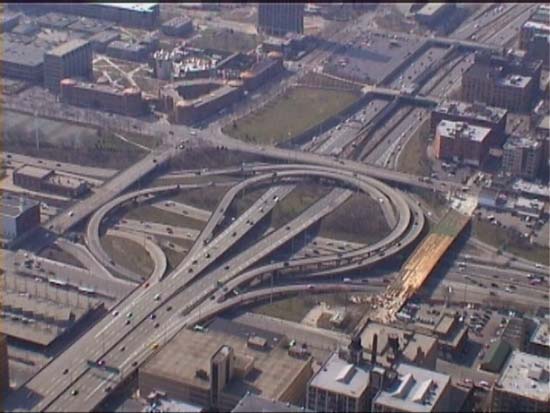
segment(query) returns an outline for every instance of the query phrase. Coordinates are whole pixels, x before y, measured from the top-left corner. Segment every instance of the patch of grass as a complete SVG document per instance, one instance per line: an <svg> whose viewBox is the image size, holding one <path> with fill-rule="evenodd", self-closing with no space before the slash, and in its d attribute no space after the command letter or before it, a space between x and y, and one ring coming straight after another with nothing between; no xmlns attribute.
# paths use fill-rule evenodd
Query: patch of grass
<svg viewBox="0 0 550 413"><path fill-rule="evenodd" d="M109 235L105 235L101 239L102 246L110 257L114 260L116 264L126 268L140 275L149 276L152 272L154 268L154 264L151 258L141 245L133 241Z"/></svg>
<svg viewBox="0 0 550 413"><path fill-rule="evenodd" d="M275 144L290 140L343 110L359 99L361 93L350 91L325 90L316 88L296 87L288 90L283 95L268 103L256 112L251 114L224 127L223 132L235 138L248 142L264 144Z"/></svg>
<svg viewBox="0 0 550 413"><path fill-rule="evenodd" d="M423 176L429 175L431 171L431 162L427 155L426 151L428 144L428 135L427 131L429 127L429 121L426 119L409 140L403 149L398 161L397 170L403 172L416 175Z"/></svg>
<svg viewBox="0 0 550 413"><path fill-rule="evenodd" d="M277 204L277 206L272 210L271 225L276 228L280 227L295 218L321 198L330 192L331 188L315 183L301 183L296 185L295 189Z"/></svg>
<svg viewBox="0 0 550 413"><path fill-rule="evenodd" d="M319 236L341 240L353 242L373 244L386 236L392 231L386 222L382 211L378 202L367 195L362 193L357 193L352 195L345 203L322 220L320 229Z"/></svg>
<svg viewBox="0 0 550 413"><path fill-rule="evenodd" d="M195 207L213 211L229 188L225 187L219 187L215 186L204 188L187 190L183 190L178 194L171 198L175 201L181 202Z"/></svg>
<svg viewBox="0 0 550 413"><path fill-rule="evenodd" d="M81 268L85 268L84 266L77 258L61 249L55 245L51 245L41 251L40 255L44 257L70 265Z"/></svg>
<svg viewBox="0 0 550 413"><path fill-rule="evenodd" d="M518 231L509 228L505 229L489 223L490 222L472 218L472 234L481 241L485 243L522 258L540 263L546 265L550 265L550 249L536 244L530 245L526 240L522 240Z"/></svg>
<svg viewBox="0 0 550 413"><path fill-rule="evenodd" d="M198 150L186 150L182 151L175 157L171 160L170 165L171 170L176 171L184 169L221 168L235 166L240 166L244 162L256 162L262 159L256 155L249 154L238 151L228 150L223 150L210 147Z"/></svg>
<svg viewBox="0 0 550 413"><path fill-rule="evenodd" d="M241 32L235 31L231 29L221 29L219 30L207 29L200 32L198 36L194 37L190 42L192 46L204 49L210 49L228 53L241 52L246 52L252 50L259 44L259 40L258 36Z"/></svg>
<svg viewBox="0 0 550 413"><path fill-rule="evenodd" d="M148 205L143 205L130 209L125 216L125 218L148 222L164 224L168 226L176 226L199 230L203 229L204 222L193 219L183 215L178 214Z"/></svg>

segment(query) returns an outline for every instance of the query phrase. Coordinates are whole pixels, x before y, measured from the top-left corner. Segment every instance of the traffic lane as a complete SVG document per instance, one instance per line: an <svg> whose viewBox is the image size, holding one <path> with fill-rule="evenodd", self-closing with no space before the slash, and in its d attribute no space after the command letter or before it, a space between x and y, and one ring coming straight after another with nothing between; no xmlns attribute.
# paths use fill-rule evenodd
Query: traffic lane
<svg viewBox="0 0 550 413"><path fill-rule="evenodd" d="M115 224L113 228L136 232L151 235L157 235L166 237L183 239L193 241L199 236L200 232L199 230L178 226L169 225L151 222L141 222L136 220L124 219Z"/></svg>

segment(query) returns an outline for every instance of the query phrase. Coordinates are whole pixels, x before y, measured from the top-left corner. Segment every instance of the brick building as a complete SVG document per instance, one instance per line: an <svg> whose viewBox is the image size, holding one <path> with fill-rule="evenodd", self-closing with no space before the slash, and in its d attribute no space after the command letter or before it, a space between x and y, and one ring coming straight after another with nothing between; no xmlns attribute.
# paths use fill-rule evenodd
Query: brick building
<svg viewBox="0 0 550 413"><path fill-rule="evenodd" d="M140 90L134 88L118 89L110 86L78 81L74 79L65 79L61 81L61 92L60 97L61 101L73 105L92 108L122 115L138 117L148 113L147 105Z"/></svg>
<svg viewBox="0 0 550 413"><path fill-rule="evenodd" d="M485 54L476 54L474 63L462 75L462 99L469 102L482 102L488 105L500 107L516 112L526 112L530 110L538 95L542 61L529 62L525 59L509 54L502 56L489 56Z"/></svg>
<svg viewBox="0 0 550 413"><path fill-rule="evenodd" d="M53 170L49 170L28 165L24 165L13 171L13 183L21 187L37 191L41 191L48 192L67 197L74 198L78 197L86 193L89 189L87 182L81 179L66 175L60 176Z"/></svg>
<svg viewBox="0 0 550 413"><path fill-rule="evenodd" d="M489 152L491 129L483 127L470 125L464 122L455 122L443 120L437 126L433 145L435 156L439 159L456 161L471 165L478 166L482 163Z"/></svg>

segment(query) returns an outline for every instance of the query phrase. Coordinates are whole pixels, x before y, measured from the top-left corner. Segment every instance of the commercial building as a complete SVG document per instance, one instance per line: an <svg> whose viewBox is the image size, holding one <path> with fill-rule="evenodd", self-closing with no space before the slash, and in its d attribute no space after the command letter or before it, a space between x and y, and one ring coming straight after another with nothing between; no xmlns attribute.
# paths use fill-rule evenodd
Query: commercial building
<svg viewBox="0 0 550 413"><path fill-rule="evenodd" d="M304 3L290 3L286 2L276 3L269 3L259 3L258 8L258 17L257 30L268 35L279 36L284 36L287 32L304 33Z"/></svg>
<svg viewBox="0 0 550 413"><path fill-rule="evenodd" d="M524 351L526 343L528 327L526 319L522 317L510 317L505 325L501 337L501 338L510 344L513 348L517 350Z"/></svg>
<svg viewBox="0 0 550 413"><path fill-rule="evenodd" d="M44 81L45 87L55 93L59 93L60 89L60 83L62 79L73 77L81 77L87 79L93 79L93 68L92 61L93 57L92 46L89 41L78 39L74 39L55 48L45 54L44 61Z"/></svg>
<svg viewBox="0 0 550 413"><path fill-rule="evenodd" d="M88 183L81 179L66 175L59 175L53 170L45 169L27 165L23 165L13 171L13 183L21 187L37 191L41 191L48 192L63 196L74 198L84 195L89 189Z"/></svg>
<svg viewBox="0 0 550 413"><path fill-rule="evenodd" d="M464 122L471 125L489 128L491 132L488 138L491 146L501 145L505 136L508 110L501 108L493 107L478 103L470 103L455 101L443 101L431 112L430 121L430 133L435 134L437 125L443 120L458 122Z"/></svg>
<svg viewBox="0 0 550 413"><path fill-rule="evenodd" d="M500 338L491 345L480 364L480 368L483 370L494 373L498 373L500 372L510 353L512 352L513 348L506 340Z"/></svg>
<svg viewBox="0 0 550 413"><path fill-rule="evenodd" d="M521 216L524 216L538 219L542 217L544 210L544 202L536 200L518 197L514 203L514 212Z"/></svg>
<svg viewBox="0 0 550 413"><path fill-rule="evenodd" d="M426 368L433 369L435 368L438 352L438 340L436 338L391 326L369 321L362 332L361 337L365 352L372 356L374 336L378 337L377 340L376 352L378 364L387 367L399 360L414 364Z"/></svg>
<svg viewBox="0 0 550 413"><path fill-rule="evenodd" d="M432 3L428 2L415 13L415 19L420 23L431 27L435 26L439 24L445 19L449 17L453 13L456 8L455 3Z"/></svg>
<svg viewBox="0 0 550 413"><path fill-rule="evenodd" d="M18 13L12 13L3 11L1 19L0 22L0 31L1 33L10 31L19 24L20 19L21 15Z"/></svg>
<svg viewBox="0 0 550 413"><path fill-rule="evenodd" d="M9 385L9 369L8 358L7 337L3 334L0 333L0 408L3 408L5 396L8 394L10 388Z"/></svg>
<svg viewBox="0 0 550 413"><path fill-rule="evenodd" d="M521 179L518 179L513 183L512 188L513 191L523 196L531 198L535 198L546 201L550 200L550 188L546 185L537 184L531 183Z"/></svg>
<svg viewBox="0 0 550 413"><path fill-rule="evenodd" d="M111 42L106 46L105 53L107 55L119 59L139 62L144 63L148 56L149 52L149 48L145 44L139 43L133 43L116 40Z"/></svg>
<svg viewBox="0 0 550 413"><path fill-rule="evenodd" d="M189 35L193 31L193 27L192 20L184 16L177 16L161 24L161 30L165 35L170 36L183 37Z"/></svg>
<svg viewBox="0 0 550 413"><path fill-rule="evenodd" d="M462 75L462 99L471 102L482 102L492 106L502 107L515 112L528 112L536 100L539 87L542 61L529 62L524 59L509 54L502 57L477 53L474 62Z"/></svg>
<svg viewBox="0 0 550 413"><path fill-rule="evenodd" d="M168 112L170 122L178 124L183 124L190 125L201 121L230 106L243 96L244 91L242 82L234 80L227 82L219 80L203 79L195 79L197 80L184 81L172 83L163 88L161 92L161 101L165 111Z"/></svg>
<svg viewBox="0 0 550 413"><path fill-rule="evenodd" d="M384 389L377 394L372 403L372 412L440 412L453 411L451 404L451 376L404 363L400 363L394 368L397 374L395 378L384 385Z"/></svg>
<svg viewBox="0 0 550 413"><path fill-rule="evenodd" d="M525 353L518 351L514 351L509 358L500 377L494 385L492 391L491 410L494 412L546 412L550 411L549 374L550 368L550 359Z"/></svg>
<svg viewBox="0 0 550 413"><path fill-rule="evenodd" d="M260 412L265 413L296 413L311 412L311 410L294 405L288 402L284 403L273 399L271 400L264 398L254 394L247 394L240 400L235 408L230 412L235 413L256 413Z"/></svg>
<svg viewBox="0 0 550 413"><path fill-rule="evenodd" d="M120 39L120 33L112 30L106 30L95 34L88 39L91 43L94 52L99 53L104 53L108 45L112 42L116 41Z"/></svg>
<svg viewBox="0 0 550 413"><path fill-rule="evenodd" d="M354 363L335 352L328 359L321 367L319 371L312 377L307 387L306 407L317 412L362 412L367 411L371 401L376 391L371 382L371 375L372 365L364 363Z"/></svg>
<svg viewBox="0 0 550 413"><path fill-rule="evenodd" d="M303 396L307 381L312 376L311 357L303 359L293 357L282 347L286 341L285 336L273 337L267 332L247 327L247 331L253 333L249 338L231 330L239 330L231 326L238 323L227 322L225 329L210 329L206 332L182 331L139 370L139 387L141 394L145 396L156 391L162 391L170 398L184 401L200 406L221 411L231 411L249 391L261 394L264 398L297 404Z"/></svg>
<svg viewBox="0 0 550 413"><path fill-rule="evenodd" d="M503 172L515 177L520 177L528 179L534 179L539 172L543 153L543 146L540 140L537 140L531 137L524 137L510 136L507 140L503 147L502 168Z"/></svg>
<svg viewBox="0 0 550 413"><path fill-rule="evenodd" d="M72 105L81 106L123 115L138 117L147 113L147 104L143 98L142 93L139 89L133 88L118 89L111 86L78 81L74 79L65 79L61 81L61 90L60 97L61 101Z"/></svg>
<svg viewBox="0 0 550 413"><path fill-rule="evenodd" d="M268 82L284 71L283 58L282 54L277 52L270 52L267 58L261 60L250 67L251 68L240 75L241 80L244 82L244 86L247 90L251 91Z"/></svg>
<svg viewBox="0 0 550 413"><path fill-rule="evenodd" d="M526 58L532 60L542 60L544 66L548 68L549 63L550 47L550 7L543 4L538 6L533 14L522 26L520 31L519 48L526 51Z"/></svg>
<svg viewBox="0 0 550 413"><path fill-rule="evenodd" d="M435 156L439 159L450 160L476 166L480 166L489 152L490 146L491 129L485 127L475 126L462 122L457 122L442 120L436 128L436 132L433 145Z"/></svg>
<svg viewBox="0 0 550 413"><path fill-rule="evenodd" d="M15 197L5 194L0 196L0 215L2 219L2 224L0 227L0 237L7 242L8 242L31 230L40 225L40 208L39 203L22 197Z"/></svg>
<svg viewBox="0 0 550 413"><path fill-rule="evenodd" d="M468 327L459 321L459 314L455 313L456 314L443 314L439 320L434 326L431 332L438 340L438 352L440 357L454 359L459 357L463 354L468 338Z"/></svg>
<svg viewBox="0 0 550 413"><path fill-rule="evenodd" d="M541 320L529 339L528 348L528 352L532 354L547 358L550 357L550 323L546 320Z"/></svg>
<svg viewBox="0 0 550 413"><path fill-rule="evenodd" d="M31 82L42 82L43 76L44 50L33 45L28 45L20 44L4 39L3 44L3 53L0 54L0 60L1 76L19 79Z"/></svg>

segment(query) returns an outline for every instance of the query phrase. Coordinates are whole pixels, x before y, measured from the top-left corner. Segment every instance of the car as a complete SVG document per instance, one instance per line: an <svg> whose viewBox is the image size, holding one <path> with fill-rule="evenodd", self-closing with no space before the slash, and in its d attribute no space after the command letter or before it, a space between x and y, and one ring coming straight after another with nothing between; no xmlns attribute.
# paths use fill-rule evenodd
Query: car
<svg viewBox="0 0 550 413"><path fill-rule="evenodd" d="M157 301L159 301L161 297L162 296L158 293L154 296L154 300Z"/></svg>
<svg viewBox="0 0 550 413"><path fill-rule="evenodd" d="M99 365L97 366L103 366L105 365L105 361L103 360L99 360L97 364Z"/></svg>
<svg viewBox="0 0 550 413"><path fill-rule="evenodd" d="M144 285L144 288L148 288L150 285L149 281L148 283L147 281Z"/></svg>
<svg viewBox="0 0 550 413"><path fill-rule="evenodd" d="M154 343L151 347L151 349L155 350L159 348L159 343Z"/></svg>
<svg viewBox="0 0 550 413"><path fill-rule="evenodd" d="M130 325L131 323L131 322L128 318L125 322L125 325Z"/></svg>
<svg viewBox="0 0 550 413"><path fill-rule="evenodd" d="M109 392L113 389L112 388L111 386L107 386L104 388L104 392L108 393Z"/></svg>
<svg viewBox="0 0 550 413"><path fill-rule="evenodd" d="M68 216L71 217L75 216L74 215L74 210L73 212L72 210L68 212Z"/></svg>
<svg viewBox="0 0 550 413"><path fill-rule="evenodd" d="M121 352L124 352L125 350L125 346L121 346L120 349Z"/></svg>
<svg viewBox="0 0 550 413"><path fill-rule="evenodd" d="M68 374L69 370L68 368L67 368L63 370L63 375L64 375Z"/></svg>
<svg viewBox="0 0 550 413"><path fill-rule="evenodd" d="M160 325L159 321L158 323L157 321L154 325L154 328L158 328Z"/></svg>
<svg viewBox="0 0 550 413"><path fill-rule="evenodd" d="M133 313L132 312L128 312L127 314L127 318L130 319L133 317Z"/></svg>
<svg viewBox="0 0 550 413"><path fill-rule="evenodd" d="M79 392L78 389L74 389L71 391L71 395L73 396L77 396Z"/></svg>
<svg viewBox="0 0 550 413"><path fill-rule="evenodd" d="M136 367L138 364L138 362L137 361L133 361L132 363L132 367Z"/></svg>
<svg viewBox="0 0 550 413"><path fill-rule="evenodd" d="M154 314L151 314L150 318L151 320L155 320L156 318L156 314L152 313Z"/></svg>
<svg viewBox="0 0 550 413"><path fill-rule="evenodd" d="M172 306L168 306L166 309L166 311L171 311L172 310Z"/></svg>

